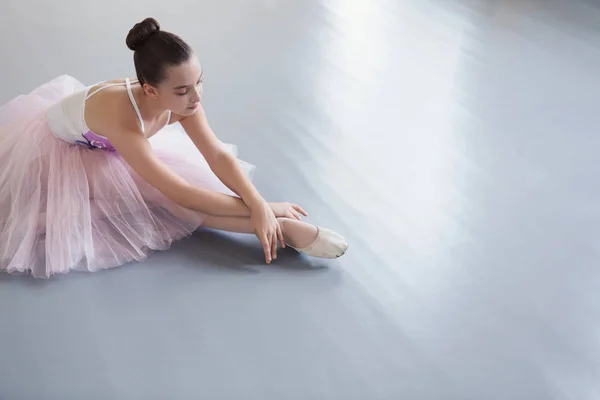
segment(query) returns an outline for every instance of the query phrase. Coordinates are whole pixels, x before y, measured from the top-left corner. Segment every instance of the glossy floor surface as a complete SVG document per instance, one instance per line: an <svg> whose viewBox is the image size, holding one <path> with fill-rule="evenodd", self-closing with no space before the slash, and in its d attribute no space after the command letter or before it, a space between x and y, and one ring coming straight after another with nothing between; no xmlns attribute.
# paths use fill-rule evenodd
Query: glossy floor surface
<svg viewBox="0 0 600 400"><path fill-rule="evenodd" d="M95 274L74 273L47 281L3 276L0 280L0 399L299 399L588 400L600 398L600 186L598 180L600 141L600 7L592 0L303 0L149 1L55 2L4 0L0 15L1 103L65 72L87 83L132 75L131 54L123 42L128 29L149 14L193 44L205 67L205 102L211 123L223 141L237 143L241 157L257 165L256 185L268 199L296 201L310 211L310 220L342 232L351 244L346 256L336 261L309 260L286 250L273 266L264 266L260 247L253 237L204 231L141 263Z"/></svg>

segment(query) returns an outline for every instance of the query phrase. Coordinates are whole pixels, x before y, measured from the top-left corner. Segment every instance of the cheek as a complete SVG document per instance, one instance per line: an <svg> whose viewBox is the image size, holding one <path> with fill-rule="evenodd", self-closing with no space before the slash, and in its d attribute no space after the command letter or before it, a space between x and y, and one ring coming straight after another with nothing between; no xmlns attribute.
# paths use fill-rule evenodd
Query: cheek
<svg viewBox="0 0 600 400"><path fill-rule="evenodd" d="M173 95L170 99L169 106L174 110L185 108L188 101L187 96L183 96Z"/></svg>

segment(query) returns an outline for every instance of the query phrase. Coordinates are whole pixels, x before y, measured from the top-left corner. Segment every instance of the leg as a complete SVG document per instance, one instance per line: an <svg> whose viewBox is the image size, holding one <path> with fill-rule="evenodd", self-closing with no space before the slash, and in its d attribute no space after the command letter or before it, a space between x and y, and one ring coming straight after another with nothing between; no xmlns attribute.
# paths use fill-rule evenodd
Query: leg
<svg viewBox="0 0 600 400"><path fill-rule="evenodd" d="M252 234L254 233L250 218L236 217L228 217L208 216L204 221L203 226L212 229L240 233L245 233Z"/></svg>
<svg viewBox="0 0 600 400"><path fill-rule="evenodd" d="M277 218L284 235L285 242L294 247L302 248L308 246L316 240L318 231L317 227L311 224L301 221L285 218ZM208 216L204 222L204 226L208 228L232 232L254 234L253 227L250 218L238 217L226 217Z"/></svg>
<svg viewBox="0 0 600 400"><path fill-rule="evenodd" d="M278 218L282 230L284 235L285 243L294 248L300 252L313 257L330 258L337 258L344 254L349 245L342 236L328 229L318 227L302 221L286 218ZM204 226L209 228L226 231L241 233L254 233L251 218L208 216L204 222Z"/></svg>

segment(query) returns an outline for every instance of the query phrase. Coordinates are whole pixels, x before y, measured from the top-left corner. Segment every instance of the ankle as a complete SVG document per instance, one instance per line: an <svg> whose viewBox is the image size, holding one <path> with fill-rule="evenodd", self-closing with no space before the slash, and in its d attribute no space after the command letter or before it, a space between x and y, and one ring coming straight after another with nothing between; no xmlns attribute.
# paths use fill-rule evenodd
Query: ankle
<svg viewBox="0 0 600 400"><path fill-rule="evenodd" d="M303 221L289 218L277 218L281 228L286 243L294 247L305 247L311 244L317 239L318 229L316 226Z"/></svg>

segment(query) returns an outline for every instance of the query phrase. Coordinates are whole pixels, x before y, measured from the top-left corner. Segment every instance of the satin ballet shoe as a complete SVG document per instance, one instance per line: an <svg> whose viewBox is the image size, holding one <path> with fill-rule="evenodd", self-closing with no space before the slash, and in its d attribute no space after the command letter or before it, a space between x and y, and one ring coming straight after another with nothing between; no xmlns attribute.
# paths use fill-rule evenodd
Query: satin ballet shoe
<svg viewBox="0 0 600 400"><path fill-rule="evenodd" d="M300 253L304 254L311 257L316 257L320 258L333 259L340 257L345 253L349 245L343 237L337 233L329 229L323 228L317 226L317 230L318 230L316 239L308 246L301 248L294 247L286 242L286 245Z"/></svg>

